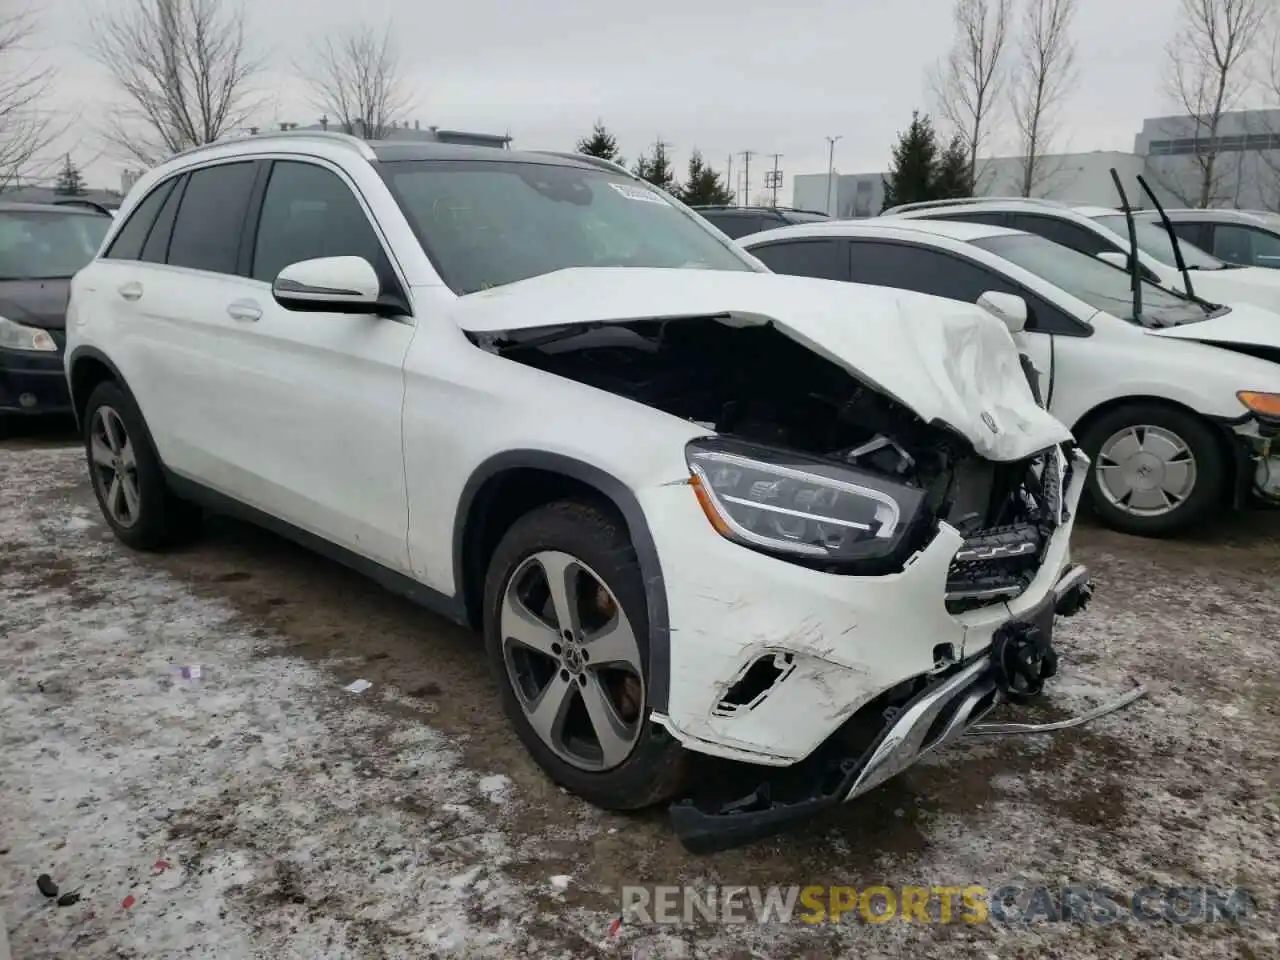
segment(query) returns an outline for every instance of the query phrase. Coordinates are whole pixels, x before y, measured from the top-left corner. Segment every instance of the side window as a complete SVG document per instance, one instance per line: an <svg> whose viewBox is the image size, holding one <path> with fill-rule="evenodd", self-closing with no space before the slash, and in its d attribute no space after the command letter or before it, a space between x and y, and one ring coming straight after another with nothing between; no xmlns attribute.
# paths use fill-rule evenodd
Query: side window
<svg viewBox="0 0 1280 960"><path fill-rule="evenodd" d="M263 200L253 258L252 277L270 283L284 267L303 260L337 256L360 256L384 274L382 246L364 210L348 186L335 173L314 164L291 161L277 161L273 165Z"/></svg>
<svg viewBox="0 0 1280 960"><path fill-rule="evenodd" d="M167 261L170 265L187 267L215 273L234 274L248 207L258 167L255 161L222 164L197 170L189 175L172 230Z"/></svg>
<svg viewBox="0 0 1280 960"><path fill-rule="evenodd" d="M1181 240L1206 250L1211 250L1213 242L1211 238L1212 226L1198 223L1182 222L1175 222L1173 226L1175 234Z"/></svg>
<svg viewBox="0 0 1280 960"><path fill-rule="evenodd" d="M982 294L989 291L1019 296L1027 303L1028 317L1026 329L1040 332L1078 335L1087 332L1060 309L985 267L952 254L917 246L855 241L851 246L851 271L854 282L899 288L974 304Z"/></svg>
<svg viewBox="0 0 1280 960"><path fill-rule="evenodd" d="M1087 255L1094 256L1112 248L1107 240L1093 231L1062 219L1037 215L1017 213L1011 216L1009 227L1034 234Z"/></svg>
<svg viewBox="0 0 1280 960"><path fill-rule="evenodd" d="M183 192L185 181L185 177L175 177L173 186L158 213L144 245L139 260L152 263L165 263L173 227Z"/></svg>
<svg viewBox="0 0 1280 960"><path fill-rule="evenodd" d="M847 254L847 242L834 240L798 240L778 242L752 248L751 253L762 261L775 273L824 279L846 281L850 279Z"/></svg>
<svg viewBox="0 0 1280 960"><path fill-rule="evenodd" d="M1229 263L1248 266L1256 265L1255 239L1260 236L1250 228L1227 224L1217 224L1214 230L1213 255Z"/></svg>
<svg viewBox="0 0 1280 960"><path fill-rule="evenodd" d="M128 260L135 260L139 259L151 228L161 207L171 193L177 177L159 185L139 203L116 235L105 255L107 259Z"/></svg>

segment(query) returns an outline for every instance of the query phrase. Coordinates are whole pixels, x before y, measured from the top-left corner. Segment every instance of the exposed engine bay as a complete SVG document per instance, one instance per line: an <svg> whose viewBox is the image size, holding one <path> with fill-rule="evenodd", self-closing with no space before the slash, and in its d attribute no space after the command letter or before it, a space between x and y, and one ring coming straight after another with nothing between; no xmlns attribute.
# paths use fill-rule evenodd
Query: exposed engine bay
<svg viewBox="0 0 1280 960"><path fill-rule="evenodd" d="M923 490L930 515L957 528L967 541L953 565L947 603L957 610L1014 597L1029 585L1053 530L1061 523L1066 459L1056 448L1029 460L1001 464L979 457L968 440L948 428L926 423L911 411L770 326L735 327L710 317L522 331L485 345L509 359L619 395L707 427L716 434L801 453L883 476Z"/></svg>

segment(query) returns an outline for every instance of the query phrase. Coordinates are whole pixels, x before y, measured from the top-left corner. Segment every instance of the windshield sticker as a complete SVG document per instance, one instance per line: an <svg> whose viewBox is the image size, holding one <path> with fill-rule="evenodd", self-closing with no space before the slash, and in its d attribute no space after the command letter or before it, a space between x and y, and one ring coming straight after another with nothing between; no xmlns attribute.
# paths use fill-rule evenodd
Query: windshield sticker
<svg viewBox="0 0 1280 960"><path fill-rule="evenodd" d="M622 196L630 200L667 205L665 201L656 193L647 189L628 184L623 184L610 182L609 186Z"/></svg>

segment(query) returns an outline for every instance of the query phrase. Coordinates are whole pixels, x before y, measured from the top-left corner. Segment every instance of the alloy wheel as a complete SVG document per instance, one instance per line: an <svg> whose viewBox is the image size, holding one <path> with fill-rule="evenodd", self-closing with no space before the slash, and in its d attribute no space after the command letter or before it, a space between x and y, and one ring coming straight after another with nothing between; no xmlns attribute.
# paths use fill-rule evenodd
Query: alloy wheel
<svg viewBox="0 0 1280 960"><path fill-rule="evenodd" d="M641 655L635 632L618 600L602 578L581 561L560 551L541 551L526 558L511 575L502 596L500 620L502 656L512 688L531 727L558 757L581 770L604 771L617 767L628 757L640 734L645 714L645 693Z"/></svg>
<svg viewBox="0 0 1280 960"><path fill-rule="evenodd" d="M111 520L123 528L131 528L140 516L140 496L134 448L121 417L113 407L103 405L94 411L90 424L89 456L93 481L101 501Z"/></svg>
<svg viewBox="0 0 1280 960"><path fill-rule="evenodd" d="M1178 508L1194 491L1197 479L1197 463L1189 445L1177 434L1163 427L1133 425L1116 432L1103 443L1098 454L1096 466L1099 490L1116 509L1137 517L1155 517L1167 514Z"/></svg>

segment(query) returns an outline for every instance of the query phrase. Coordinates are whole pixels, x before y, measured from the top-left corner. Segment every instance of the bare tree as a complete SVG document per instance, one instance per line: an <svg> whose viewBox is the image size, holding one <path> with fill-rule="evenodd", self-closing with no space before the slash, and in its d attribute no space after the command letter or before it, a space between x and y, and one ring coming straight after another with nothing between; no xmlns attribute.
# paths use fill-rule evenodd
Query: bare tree
<svg viewBox="0 0 1280 960"><path fill-rule="evenodd" d="M247 48L244 9L223 0L114 0L95 18L92 54L109 72L125 103L108 115L103 135L116 150L149 166L183 150L214 141L243 126L256 105L251 102L250 84L260 65Z"/></svg>
<svg viewBox="0 0 1280 960"><path fill-rule="evenodd" d="M1008 37L1012 0L955 0L953 11L956 34L950 51L940 70L934 70L931 83L940 113L960 136L969 154L969 174L972 182L978 182L978 157L989 131L1003 80L1003 60Z"/></svg>
<svg viewBox="0 0 1280 960"><path fill-rule="evenodd" d="M380 35L367 25L361 25L336 38L328 37L313 46L310 62L298 70L311 87L314 104L335 118L344 131L370 139L382 139L413 106L389 24Z"/></svg>
<svg viewBox="0 0 1280 960"><path fill-rule="evenodd" d="M1070 31L1077 0L1026 0L1021 34L1019 39L1017 68L1011 85L1010 100L1019 134L1021 157L1021 194L1029 198L1057 172L1045 161L1055 133L1056 112L1075 76L1075 47Z"/></svg>
<svg viewBox="0 0 1280 960"><path fill-rule="evenodd" d="M1270 18L1269 36L1270 42L1269 57L1262 60L1259 79L1267 105L1273 108L1280 108L1280 8L1273 8ZM1280 212L1280 151L1262 150L1257 154L1262 166L1266 168L1268 182L1263 202L1267 209ZM1273 122L1266 122L1260 133L1280 138L1280 126Z"/></svg>
<svg viewBox="0 0 1280 960"><path fill-rule="evenodd" d="M41 67L32 61L27 48L37 26L34 17L28 10L0 15L0 190L30 171L31 166L60 131L55 128L44 101L51 87L53 72L51 67Z"/></svg>
<svg viewBox="0 0 1280 960"><path fill-rule="evenodd" d="M1186 205L1205 208L1224 198L1224 171L1219 163L1221 150L1219 132L1223 116L1235 106L1249 85L1248 67L1250 58L1258 51L1271 5L1269 0L1180 0L1182 25L1167 49L1171 70L1169 84L1171 96L1192 120L1191 139L1195 174L1192 182L1162 174L1160 183Z"/></svg>

